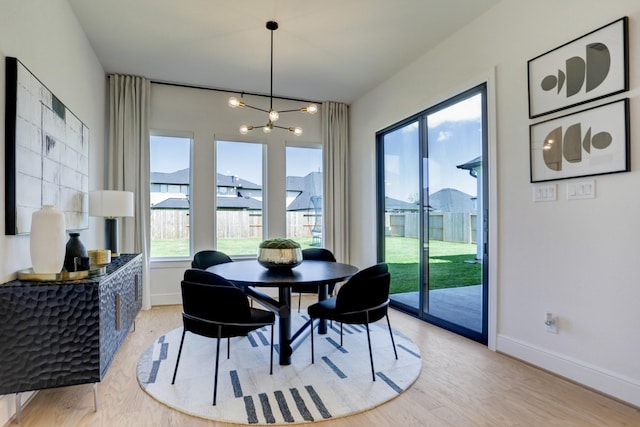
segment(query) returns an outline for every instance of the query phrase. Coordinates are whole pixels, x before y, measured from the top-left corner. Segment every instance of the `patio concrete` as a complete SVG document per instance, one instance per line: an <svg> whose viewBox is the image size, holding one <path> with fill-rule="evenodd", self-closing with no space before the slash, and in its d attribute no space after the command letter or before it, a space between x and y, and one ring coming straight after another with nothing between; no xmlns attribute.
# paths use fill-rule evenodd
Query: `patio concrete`
<svg viewBox="0 0 640 427"><path fill-rule="evenodd" d="M481 332L482 320L482 285L467 286L454 288L441 289L429 291L429 314L462 326L477 332ZM412 292L390 295L390 299L411 307L417 308L419 305L419 292Z"/></svg>

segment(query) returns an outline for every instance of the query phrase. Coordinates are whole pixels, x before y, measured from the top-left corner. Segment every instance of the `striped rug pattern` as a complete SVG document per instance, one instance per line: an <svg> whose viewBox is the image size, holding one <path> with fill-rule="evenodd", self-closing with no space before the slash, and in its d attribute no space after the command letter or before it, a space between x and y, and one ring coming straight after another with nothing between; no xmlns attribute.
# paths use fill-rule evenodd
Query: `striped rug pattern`
<svg viewBox="0 0 640 427"><path fill-rule="evenodd" d="M227 339L221 340L217 406L212 406L216 340L187 333L175 385L171 383L182 332L179 328L159 337L139 358L137 376L140 386L152 397L172 408L191 415L207 419L240 424L270 425L304 423L345 416L370 409L396 397L410 386L419 376L422 362L419 348L408 338L394 329L398 360L395 359L387 326L384 320L370 325L376 377L372 382L365 327L357 325L344 325L344 346L340 347L339 324L334 323L326 335L315 335L315 364L311 364L310 337L293 353L291 366L278 366L277 345L274 351L274 373L269 375L269 350L270 328L263 328L243 337L231 339L230 358L227 360ZM299 322L307 320L301 315ZM277 324L275 338L277 342Z"/></svg>

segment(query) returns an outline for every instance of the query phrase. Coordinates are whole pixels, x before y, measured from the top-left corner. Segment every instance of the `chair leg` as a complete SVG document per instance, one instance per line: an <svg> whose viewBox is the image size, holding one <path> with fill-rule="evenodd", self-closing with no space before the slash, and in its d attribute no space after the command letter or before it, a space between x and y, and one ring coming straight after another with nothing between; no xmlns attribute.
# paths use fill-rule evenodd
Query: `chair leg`
<svg viewBox="0 0 640 427"><path fill-rule="evenodd" d="M179 350L177 358L173 376L172 381L172 386L175 382L175 380L177 372L179 362L183 346L186 331L184 328L183 331L179 348Z"/></svg>
<svg viewBox="0 0 640 427"><path fill-rule="evenodd" d="M344 323L340 322L340 345L342 348L343 344L343 324Z"/></svg>
<svg viewBox="0 0 640 427"><path fill-rule="evenodd" d="M398 357L397 353L394 339L391 326L390 327L390 322L389 318L388 313L385 313L386 317L390 334L393 347L396 360L398 359Z"/></svg>
<svg viewBox="0 0 640 427"><path fill-rule="evenodd" d="M312 364L314 364L314 333L313 318L311 318L311 325L310 323L311 331L311 350Z"/></svg>
<svg viewBox="0 0 640 427"><path fill-rule="evenodd" d="M273 351L274 331L274 324L272 324L271 331L270 359L270 373L272 376L273 372Z"/></svg>
<svg viewBox="0 0 640 427"><path fill-rule="evenodd" d="M221 332L220 330L221 326L218 326L219 330L218 331L217 345L216 354L215 366L214 383L213 404L214 407L216 405L217 393L218 372L219 364L220 339Z"/></svg>
<svg viewBox="0 0 640 427"><path fill-rule="evenodd" d="M368 345L369 350L371 367L372 377L373 381L375 381L375 373L374 364L373 360L371 343L370 338L369 321L368 310L366 313L366 325L365 323L367 333Z"/></svg>
<svg viewBox="0 0 640 427"><path fill-rule="evenodd" d="M227 359L230 359L230 337L228 337L227 344L227 348L228 350L227 355Z"/></svg>
<svg viewBox="0 0 640 427"><path fill-rule="evenodd" d="M301 291L299 294L298 309L298 313L300 313L301 303L301 293L302 295Z"/></svg>

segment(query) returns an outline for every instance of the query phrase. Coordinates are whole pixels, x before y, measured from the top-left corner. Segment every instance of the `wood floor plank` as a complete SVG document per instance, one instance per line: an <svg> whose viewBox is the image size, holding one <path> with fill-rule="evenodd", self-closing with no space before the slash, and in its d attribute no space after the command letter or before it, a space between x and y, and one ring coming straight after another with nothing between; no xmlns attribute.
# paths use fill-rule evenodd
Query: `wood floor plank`
<svg viewBox="0 0 640 427"><path fill-rule="evenodd" d="M437 426L498 426L513 427L546 425L555 426L640 426L640 411L546 372L488 349L482 345L392 310L390 314L392 326L411 338L420 348L424 360L420 377L407 391L391 401L367 412L316 424L323 427L397 426L410 427ZM94 412L93 385L83 385L40 391L23 409L22 427L118 427L122 426L151 427L232 427L237 425L199 419L176 411L154 400L139 387L136 377L136 367L139 355L159 336L181 325L180 306L161 306L140 313L135 326L118 352L105 378L98 386L99 410Z"/></svg>

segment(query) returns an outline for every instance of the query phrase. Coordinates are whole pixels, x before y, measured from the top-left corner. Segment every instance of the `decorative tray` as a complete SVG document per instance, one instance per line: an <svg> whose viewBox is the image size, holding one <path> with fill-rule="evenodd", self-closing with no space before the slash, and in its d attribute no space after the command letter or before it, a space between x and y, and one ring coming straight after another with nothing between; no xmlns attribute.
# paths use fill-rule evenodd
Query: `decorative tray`
<svg viewBox="0 0 640 427"><path fill-rule="evenodd" d="M18 271L18 279L25 281L50 282L60 282L80 280L103 275L106 274L106 266L93 266L88 270L73 272L68 272L64 271L59 273L35 273L32 268Z"/></svg>

